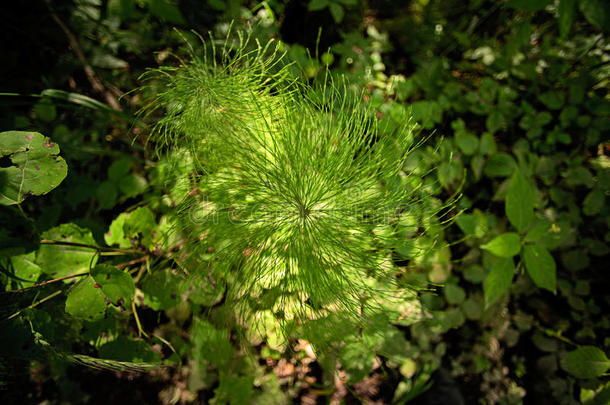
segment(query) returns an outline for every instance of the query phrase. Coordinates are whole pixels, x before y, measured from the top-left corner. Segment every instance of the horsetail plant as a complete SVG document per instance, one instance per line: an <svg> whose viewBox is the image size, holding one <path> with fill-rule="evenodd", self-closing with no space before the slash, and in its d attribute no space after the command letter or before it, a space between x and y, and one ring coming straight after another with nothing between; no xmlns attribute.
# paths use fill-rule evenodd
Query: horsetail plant
<svg viewBox="0 0 610 405"><path fill-rule="evenodd" d="M201 55L192 47L189 61L147 72L148 85L156 94L144 112L149 115L162 114L149 139L158 145L160 153L173 162L175 175L170 184L175 200L176 232L184 241L184 247L177 257L197 285L226 285L225 298L240 317L249 317L257 311L270 311L279 322L298 324L333 314L359 322L371 313L383 310L388 300L401 296L412 287L404 282L405 269L395 265L396 257L411 259L424 254L431 246L418 242L422 234L440 228L439 214L452 204L432 201L421 177L405 171L405 160L418 142L415 126L405 115L394 129L381 124L371 107L363 101L363 94L343 79L331 78L328 72L322 85L310 85L294 80L279 43L271 42L263 46L241 35L236 41L218 44L212 39L203 42Z"/></svg>

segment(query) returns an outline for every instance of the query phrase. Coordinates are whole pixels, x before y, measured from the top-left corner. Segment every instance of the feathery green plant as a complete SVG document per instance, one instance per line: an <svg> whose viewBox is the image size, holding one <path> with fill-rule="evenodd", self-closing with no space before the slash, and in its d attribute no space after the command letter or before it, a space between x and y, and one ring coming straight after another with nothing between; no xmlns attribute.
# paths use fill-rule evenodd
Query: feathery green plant
<svg viewBox="0 0 610 405"><path fill-rule="evenodd" d="M438 214L450 204L441 204L429 198L422 179L404 170L406 157L416 144L414 126L407 116L394 131L381 125L359 91L350 87L346 80L327 77L321 86L312 86L292 79L279 43L252 44L248 36L240 35L236 41L227 40L219 45L212 39L203 42L203 56L192 47L189 61L149 72L146 77L155 96L145 111L147 115L164 114L150 135L161 153L174 160L176 175L169 186L182 196L176 205L176 230L186 242L179 257L194 280L212 286L221 281L227 284L226 300L243 317L255 310L271 310L282 321L304 321L338 313L358 320L366 313L383 307L385 301L411 287L398 276L402 272L392 261L400 250L403 258L425 254L417 236L439 225Z"/></svg>

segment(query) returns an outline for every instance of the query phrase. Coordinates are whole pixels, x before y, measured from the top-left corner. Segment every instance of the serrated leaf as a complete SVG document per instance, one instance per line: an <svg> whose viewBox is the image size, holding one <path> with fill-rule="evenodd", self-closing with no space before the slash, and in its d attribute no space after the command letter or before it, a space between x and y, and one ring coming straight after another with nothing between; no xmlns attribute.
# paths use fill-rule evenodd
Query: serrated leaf
<svg viewBox="0 0 610 405"><path fill-rule="evenodd" d="M234 376L221 371L220 374L219 383L218 387L214 390L215 396L210 402L211 405L230 404L245 404L249 403L252 395L254 380L252 376Z"/></svg>
<svg viewBox="0 0 610 405"><path fill-rule="evenodd" d="M86 272L97 263L98 257L95 250L87 247L65 245L59 244L43 244L39 250L36 259L36 263L40 265L43 273L49 274L55 277L60 277L78 273ZM40 236L44 239L62 242L89 245L93 246L97 245L90 230L81 228L74 223L69 223L57 226L45 232Z"/></svg>
<svg viewBox="0 0 610 405"><path fill-rule="evenodd" d="M565 370L577 377L585 379L598 377L604 374L610 367L610 361L602 350L593 346L582 346L566 355L562 362L562 365Z"/></svg>
<svg viewBox="0 0 610 405"><path fill-rule="evenodd" d="M533 195L532 186L519 170L516 170L509 182L505 203L505 209L507 217L513 226L520 232L524 231L534 218L533 201Z"/></svg>
<svg viewBox="0 0 610 405"><path fill-rule="evenodd" d="M121 305L124 307L128 307L135 292L135 286L133 278L128 274L112 266L101 264L91 270L91 276L97 283L106 297L115 305Z"/></svg>
<svg viewBox="0 0 610 405"><path fill-rule="evenodd" d="M100 288L96 286L95 280L92 277L88 276L76 283L68 293L65 305L65 311L69 314L77 318L92 321L98 320L104 317L106 306L105 297Z"/></svg>
<svg viewBox="0 0 610 405"><path fill-rule="evenodd" d="M60 149L58 145L54 143L48 138L37 132L9 131L0 133L0 157L8 157L13 165L0 168L0 205L20 204L28 195L41 195L47 193L59 185L67 175L67 165L63 158L59 156Z"/></svg>
<svg viewBox="0 0 610 405"><path fill-rule="evenodd" d="M556 264L551 254L543 247L536 245L525 245L523 249L523 258L527 272L536 285L541 288L544 288L554 293L556 289Z"/></svg>
<svg viewBox="0 0 610 405"><path fill-rule="evenodd" d="M363 340L360 339L349 342L341 349L339 357L341 364L347 373L348 375L348 381L354 383L363 380L369 373L372 369L375 357L375 352L367 346Z"/></svg>
<svg viewBox="0 0 610 405"><path fill-rule="evenodd" d="M213 325L205 320L196 318L193 323L191 330L190 339L193 346L193 354L195 358L208 361L215 365L220 369L226 366L229 362L233 354L233 348L229 340L229 334L227 330L223 329L218 329Z"/></svg>
<svg viewBox="0 0 610 405"><path fill-rule="evenodd" d="M142 245L150 247L153 235L157 227L154 214L148 207L140 207L133 211L120 214L111 224L109 230L104 236L106 243L110 245L118 245L123 248L133 247L132 239L134 243L138 240L141 240Z"/></svg>
<svg viewBox="0 0 610 405"><path fill-rule="evenodd" d="M163 310L171 308L178 304L181 299L181 283L179 278L173 278L168 269L160 269L153 271L152 276L147 277L142 284L142 290L144 293L144 303L155 310Z"/></svg>
<svg viewBox="0 0 610 405"><path fill-rule="evenodd" d="M487 250L497 256L502 257L508 258L516 255L520 252L521 248L521 244L520 239L518 234L511 232L507 232L496 237L486 244L480 247Z"/></svg>
<svg viewBox="0 0 610 405"><path fill-rule="evenodd" d="M514 274L514 263L512 258L499 258L492 266L489 273L486 278L484 284L485 305L488 307L500 298L504 294L507 292L511 285Z"/></svg>

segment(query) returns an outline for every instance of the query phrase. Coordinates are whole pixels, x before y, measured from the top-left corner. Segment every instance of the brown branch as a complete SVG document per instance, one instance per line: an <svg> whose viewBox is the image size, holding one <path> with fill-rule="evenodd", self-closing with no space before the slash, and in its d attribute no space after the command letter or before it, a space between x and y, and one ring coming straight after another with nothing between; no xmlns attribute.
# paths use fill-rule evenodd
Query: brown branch
<svg viewBox="0 0 610 405"><path fill-rule="evenodd" d="M70 46L82 64L85 74L93 89L103 97L108 105L113 109L117 111L122 111L119 103L113 96L104 86L87 60L84 53L79 45L76 37L61 20L53 8L50 0L45 0L49 9L51 15L55 22L58 24L69 40Z"/></svg>
<svg viewBox="0 0 610 405"><path fill-rule="evenodd" d="M49 280L30 286L15 290L7 290L6 293L18 293L50 284L68 279L84 276L88 275L90 273L88 272L84 273L80 273L66 276L55 279Z"/></svg>

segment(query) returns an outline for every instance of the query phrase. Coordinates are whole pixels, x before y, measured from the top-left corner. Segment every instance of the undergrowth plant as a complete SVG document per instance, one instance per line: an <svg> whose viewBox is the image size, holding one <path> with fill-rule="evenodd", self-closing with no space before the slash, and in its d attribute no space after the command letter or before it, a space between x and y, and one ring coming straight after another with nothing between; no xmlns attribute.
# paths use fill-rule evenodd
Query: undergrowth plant
<svg viewBox="0 0 610 405"><path fill-rule="evenodd" d="M361 325L380 315L383 319L418 317L409 313L396 313L391 303L413 299L414 286L408 282L409 265L423 259L435 246L436 236L442 232L443 218L455 196L444 203L431 197L429 182L405 169L405 159L419 142L415 126L405 113L392 125L380 125L373 109L365 103L363 94L343 79L327 75L321 84L303 83L293 77L291 64L286 63L280 44L270 42L263 46L240 34L237 39L220 42L202 40L202 49L191 48L189 61L181 61L178 67L163 67L145 74L149 83L145 90L155 94L143 114L150 117L161 115L150 136L166 166L169 194L174 197L173 237L183 241L183 249L175 256L196 289L212 290L222 284L226 301L235 312L228 322L247 323L250 329L265 329L261 313L285 330L300 326L305 334L310 321L331 316Z"/></svg>

